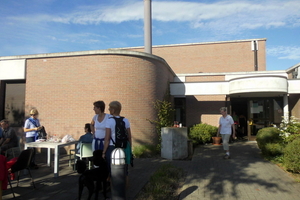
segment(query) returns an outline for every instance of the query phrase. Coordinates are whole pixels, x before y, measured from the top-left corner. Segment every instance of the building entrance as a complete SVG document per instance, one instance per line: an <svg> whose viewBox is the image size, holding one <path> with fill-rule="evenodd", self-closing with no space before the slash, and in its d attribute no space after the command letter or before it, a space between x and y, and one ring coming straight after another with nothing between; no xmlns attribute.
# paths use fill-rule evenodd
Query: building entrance
<svg viewBox="0 0 300 200"><path fill-rule="evenodd" d="M279 97L272 98L268 97L266 98L231 98L231 108L232 114L236 113L239 118L239 127L238 131L242 132L243 135L248 137L248 140L255 140L257 134L259 130L265 127L270 127L275 125L278 126L281 122L283 114L283 99ZM243 125L243 117L247 118L246 119L246 123L247 124ZM243 128L244 125L247 128Z"/></svg>

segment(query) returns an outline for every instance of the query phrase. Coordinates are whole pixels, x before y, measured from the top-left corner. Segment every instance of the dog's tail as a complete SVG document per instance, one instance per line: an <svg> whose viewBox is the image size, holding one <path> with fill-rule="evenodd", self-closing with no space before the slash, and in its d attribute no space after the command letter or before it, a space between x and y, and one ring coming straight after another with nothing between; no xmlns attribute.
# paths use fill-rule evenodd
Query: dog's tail
<svg viewBox="0 0 300 200"><path fill-rule="evenodd" d="M82 160L77 160L76 165L76 169L79 174L82 174L86 169L86 162Z"/></svg>

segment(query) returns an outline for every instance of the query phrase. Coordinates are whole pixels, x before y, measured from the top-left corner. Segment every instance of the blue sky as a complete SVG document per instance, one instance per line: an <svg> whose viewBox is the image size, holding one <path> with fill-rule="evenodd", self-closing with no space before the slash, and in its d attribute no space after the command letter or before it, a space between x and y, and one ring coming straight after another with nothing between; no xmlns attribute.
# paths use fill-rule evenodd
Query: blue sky
<svg viewBox="0 0 300 200"><path fill-rule="evenodd" d="M0 56L26 55L31 54L79 51L140 46L144 45L143 21L144 4L143 0L20 0L0 0ZM300 62L300 0L294 0L224 0L162 0L158 1L152 0L152 45L159 45L208 42L262 38L267 38L267 70L284 70Z"/></svg>

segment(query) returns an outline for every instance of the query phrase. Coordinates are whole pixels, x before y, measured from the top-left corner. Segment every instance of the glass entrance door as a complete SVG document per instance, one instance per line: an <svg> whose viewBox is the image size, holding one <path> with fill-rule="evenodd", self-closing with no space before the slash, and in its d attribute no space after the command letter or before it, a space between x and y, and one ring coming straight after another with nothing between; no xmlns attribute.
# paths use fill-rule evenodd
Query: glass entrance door
<svg viewBox="0 0 300 200"><path fill-rule="evenodd" d="M279 125L281 120L281 116L283 115L282 110L282 99L278 98L262 98L258 99L250 99L248 102L248 116L251 136L256 136L257 132L261 129L265 127L271 127L269 126Z"/></svg>

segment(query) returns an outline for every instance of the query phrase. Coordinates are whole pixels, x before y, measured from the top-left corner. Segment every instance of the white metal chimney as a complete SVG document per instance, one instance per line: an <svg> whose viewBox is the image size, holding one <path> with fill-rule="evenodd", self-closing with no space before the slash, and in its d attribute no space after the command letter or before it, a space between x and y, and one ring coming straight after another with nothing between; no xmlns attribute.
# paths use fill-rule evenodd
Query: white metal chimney
<svg viewBox="0 0 300 200"><path fill-rule="evenodd" d="M151 6L151 0L144 0L144 48L146 53L152 54L152 19L151 15L152 11Z"/></svg>

